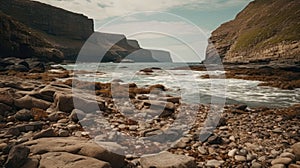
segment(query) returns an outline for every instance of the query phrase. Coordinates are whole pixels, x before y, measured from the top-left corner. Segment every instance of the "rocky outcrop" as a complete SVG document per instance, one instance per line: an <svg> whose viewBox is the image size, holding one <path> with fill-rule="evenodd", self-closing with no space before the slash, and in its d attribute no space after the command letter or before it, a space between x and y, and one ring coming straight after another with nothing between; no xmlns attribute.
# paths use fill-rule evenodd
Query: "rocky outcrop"
<svg viewBox="0 0 300 168"><path fill-rule="evenodd" d="M25 58L34 57L39 58L43 60L47 60L54 61L61 60L63 57L63 53L55 48L52 44L37 33L36 34L33 30L0 11L0 57L16 56L23 59ZM0 5L3 2L1 1Z"/></svg>
<svg viewBox="0 0 300 168"><path fill-rule="evenodd" d="M75 61L82 48L86 51L81 52L85 58L81 61L90 62L88 61L119 62L128 56L133 57L132 61L139 62L172 62L171 55L167 52L163 52L163 59L156 59L152 57L152 51L143 49L142 50L137 41L133 40L128 40L124 35L94 32L93 27L93 20L81 14L74 13L39 2L27 0L2 0L0 2L1 20L0 41L1 57L5 57L12 56L21 58L36 57L46 60L55 61L70 60Z"/></svg>
<svg viewBox="0 0 300 168"><path fill-rule="evenodd" d="M88 38L94 31L93 24L93 19L88 19L85 15L77 14L60 9L49 5L34 1L22 0L1 0L0 8L3 12L8 14L29 27L36 29L41 30L48 34L58 36L62 36L67 37L73 39L84 40Z"/></svg>
<svg viewBox="0 0 300 168"><path fill-rule="evenodd" d="M248 5L244 10L237 15L235 19L223 24L213 32L209 40L209 44L207 51L206 62L215 62L217 57L220 56L223 62L236 63L266 62L299 63L300 59L300 47L299 49L300 41L299 24L300 18L300 1L294 0L289 1L281 0L263 1L265 0L255 0Z"/></svg>

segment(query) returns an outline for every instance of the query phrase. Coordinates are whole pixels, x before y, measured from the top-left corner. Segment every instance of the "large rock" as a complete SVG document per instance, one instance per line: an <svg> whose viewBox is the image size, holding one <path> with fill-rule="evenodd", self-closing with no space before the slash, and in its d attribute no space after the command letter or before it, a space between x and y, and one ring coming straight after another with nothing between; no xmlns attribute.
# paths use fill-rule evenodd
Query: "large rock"
<svg viewBox="0 0 300 168"><path fill-rule="evenodd" d="M14 146L10 151L6 162L4 167L9 168L15 168L20 167L25 163L30 151L29 148L19 145L18 146Z"/></svg>
<svg viewBox="0 0 300 168"><path fill-rule="evenodd" d="M28 109L37 108L45 110L49 108L51 104L50 102L43 100L32 97L28 95L25 96L19 99L15 99L15 103L14 101L15 106L19 108L23 108Z"/></svg>
<svg viewBox="0 0 300 168"><path fill-rule="evenodd" d="M64 111L64 112L71 113L74 108L81 110L85 112L95 112L95 111L104 109L105 105L104 102L100 101L99 103L98 101L91 99L94 97L88 98L81 98L85 96L81 95L80 97L78 96L74 96L73 94L69 94L57 93L55 95L54 105L55 104L57 110Z"/></svg>
<svg viewBox="0 0 300 168"><path fill-rule="evenodd" d="M75 154L82 155L109 162L112 167L115 168L121 167L125 165L125 157L118 154L113 153L100 146L95 143L88 141L88 139L71 137L67 137L69 138L42 138L24 143L24 145L29 147L31 152L31 153L35 155L38 154L43 154L51 152L62 152L71 153Z"/></svg>
<svg viewBox="0 0 300 168"><path fill-rule="evenodd" d="M92 158L79 155L72 154L64 152L48 152L50 153L42 154L40 162L39 167L48 168L87 168L85 167L92 168L111 168L111 165L110 167L109 163Z"/></svg>
<svg viewBox="0 0 300 168"><path fill-rule="evenodd" d="M295 155L297 161L300 161L300 142L297 143L292 146L293 152Z"/></svg>
<svg viewBox="0 0 300 168"><path fill-rule="evenodd" d="M26 109L23 109L19 111L14 115L15 119L16 119L20 121L30 121L28 120L33 119L33 115L31 111Z"/></svg>
<svg viewBox="0 0 300 168"><path fill-rule="evenodd" d="M148 155L141 157L140 162L141 166L144 168L153 168L151 167L160 168L197 168L197 165L194 158L187 156L181 155L177 155L167 152L161 152L161 153L153 155Z"/></svg>

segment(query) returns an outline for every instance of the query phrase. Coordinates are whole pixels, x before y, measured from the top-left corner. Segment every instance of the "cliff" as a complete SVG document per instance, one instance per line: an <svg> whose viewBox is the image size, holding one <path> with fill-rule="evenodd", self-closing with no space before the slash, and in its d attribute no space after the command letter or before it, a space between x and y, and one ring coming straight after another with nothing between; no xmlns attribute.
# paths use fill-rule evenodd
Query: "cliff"
<svg viewBox="0 0 300 168"><path fill-rule="evenodd" d="M37 33L36 33L31 29L12 18L6 15L0 11L0 58L8 57L13 56L25 59L31 57L35 57L45 61L58 61L63 59L63 53L58 50L48 41L42 37Z"/></svg>
<svg viewBox="0 0 300 168"><path fill-rule="evenodd" d="M224 62L233 63L265 62L296 63L300 62L300 5L300 1L296 0L256 0L251 2L248 6L237 15L235 19L223 24L213 32L209 40L209 45L207 49L206 61L211 63L215 61L218 54Z"/></svg>
<svg viewBox="0 0 300 168"><path fill-rule="evenodd" d="M74 13L49 5L34 1L26 0L1 0L0 2L1 20L2 27L0 40L2 40L1 46L1 51L0 55L3 57L12 56L21 58L26 57L37 57L45 60L56 61L70 60L75 61L83 46L87 46L93 51L84 52L86 58L82 61L94 61L100 59L92 57L102 57L101 62L118 62L130 55L134 55L136 62L157 62L157 60L152 57L152 52L141 48L136 40L129 40L123 35L94 32L93 27L93 20L81 14ZM170 53L164 55L164 60L171 60ZM11 26L6 26L8 22ZM93 52L97 50L97 54ZM111 46L110 49L106 47Z"/></svg>

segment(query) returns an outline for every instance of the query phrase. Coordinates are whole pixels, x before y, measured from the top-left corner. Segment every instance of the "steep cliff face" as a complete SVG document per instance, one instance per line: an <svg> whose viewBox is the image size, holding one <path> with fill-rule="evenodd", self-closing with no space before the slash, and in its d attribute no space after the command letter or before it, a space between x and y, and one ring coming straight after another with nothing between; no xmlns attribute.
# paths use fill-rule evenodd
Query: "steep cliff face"
<svg viewBox="0 0 300 168"><path fill-rule="evenodd" d="M0 58L6 57L13 56L21 58L26 58L33 57L41 59L39 60L52 61L58 61L63 59L63 53L58 50L50 43L45 39L31 29L21 23L6 15L0 11Z"/></svg>
<svg viewBox="0 0 300 168"><path fill-rule="evenodd" d="M1 49L0 54L3 57L12 56L21 58L30 57L34 57L45 58L56 61L69 60L75 61L83 46L84 46L85 51L88 47L89 51L80 52L85 54L85 58L81 61L121 62L120 61L130 55L134 55L134 61L139 62L157 62L157 60L152 57L152 52L141 48L136 40L129 40L123 35L94 32L93 27L93 20L83 15L74 13L39 2L28 0L0 0L0 10L4 13L0 16L8 16L1 18L1 22L3 29L0 30ZM165 60L172 60L170 54L164 54Z"/></svg>
<svg viewBox="0 0 300 168"><path fill-rule="evenodd" d="M268 62L272 61L277 62L289 63L300 62L300 56L300 1L296 0L255 0L248 5L244 10L237 15L235 19L223 24L213 32L209 40L209 45L207 49L207 55L206 62L214 62L218 54L222 58L223 62L228 62L232 63L241 62Z"/></svg>
<svg viewBox="0 0 300 168"><path fill-rule="evenodd" d="M64 36L72 39L76 39L83 40L88 38L93 32L93 20L88 18L83 15L77 14L53 7L49 5L33 1L23 0L1 0L0 6L0 10L9 15L17 19L24 24L35 29L41 30L48 34L59 36Z"/></svg>

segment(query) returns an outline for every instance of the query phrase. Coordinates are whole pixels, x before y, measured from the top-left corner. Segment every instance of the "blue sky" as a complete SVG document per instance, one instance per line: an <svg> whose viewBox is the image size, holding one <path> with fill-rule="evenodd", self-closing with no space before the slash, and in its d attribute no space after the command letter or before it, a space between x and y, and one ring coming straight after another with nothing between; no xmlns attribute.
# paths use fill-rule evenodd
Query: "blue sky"
<svg viewBox="0 0 300 168"><path fill-rule="evenodd" d="M207 40L211 32L217 28L221 24L234 18L251 0L167 0L37 0L46 3L78 13L82 13L87 16L94 19L95 23L95 30L97 31L124 34L130 39L135 39L139 41L140 45L144 48L160 49L169 51L172 55L173 60L177 62L197 62L203 60L205 56L205 51L207 44Z"/></svg>

